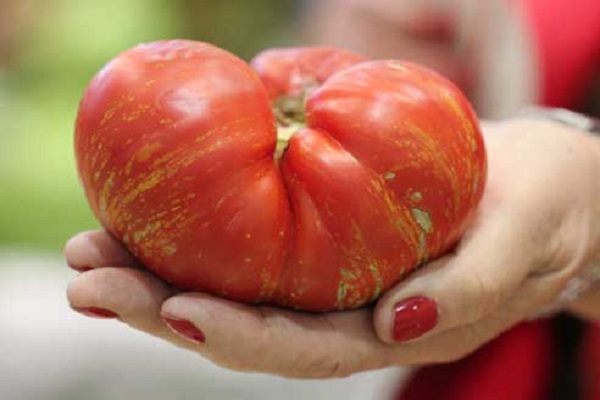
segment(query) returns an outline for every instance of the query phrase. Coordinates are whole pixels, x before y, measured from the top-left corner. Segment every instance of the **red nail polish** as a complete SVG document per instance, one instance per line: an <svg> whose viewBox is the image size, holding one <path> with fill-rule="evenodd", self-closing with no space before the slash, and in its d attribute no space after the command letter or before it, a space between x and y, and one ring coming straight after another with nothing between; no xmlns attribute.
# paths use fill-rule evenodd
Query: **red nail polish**
<svg viewBox="0 0 600 400"><path fill-rule="evenodd" d="M413 297L400 302L395 305L394 310L393 339L398 342L402 342L417 338L435 327L438 320L438 311L436 302L426 297Z"/></svg>
<svg viewBox="0 0 600 400"><path fill-rule="evenodd" d="M205 343L205 337L202 331L189 321L170 317L162 316L162 318L173 331L187 339L195 343Z"/></svg>
<svg viewBox="0 0 600 400"><path fill-rule="evenodd" d="M73 309L78 312L89 317L103 319L107 319L118 318L118 314L112 311L106 309L95 307L78 308L74 307Z"/></svg>

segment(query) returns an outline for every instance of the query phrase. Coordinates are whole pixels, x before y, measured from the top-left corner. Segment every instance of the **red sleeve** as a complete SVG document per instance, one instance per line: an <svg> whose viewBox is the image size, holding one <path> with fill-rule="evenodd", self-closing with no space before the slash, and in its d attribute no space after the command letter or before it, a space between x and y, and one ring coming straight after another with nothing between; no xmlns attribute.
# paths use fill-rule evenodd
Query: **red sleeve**
<svg viewBox="0 0 600 400"><path fill-rule="evenodd" d="M600 0L523 0L530 28L534 36L537 50L540 73L541 92L539 102L548 106L577 109L581 103L600 61Z"/></svg>

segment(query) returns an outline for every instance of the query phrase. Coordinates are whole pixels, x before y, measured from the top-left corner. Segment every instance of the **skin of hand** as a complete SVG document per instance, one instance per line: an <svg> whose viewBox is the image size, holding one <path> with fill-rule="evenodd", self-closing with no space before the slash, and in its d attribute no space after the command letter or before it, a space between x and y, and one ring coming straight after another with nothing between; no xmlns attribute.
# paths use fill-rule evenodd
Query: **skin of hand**
<svg viewBox="0 0 600 400"><path fill-rule="evenodd" d="M397 365L415 365L460 359L520 321L535 316L552 302L570 280L595 258L600 249L600 140L591 136L552 122L515 120L483 126L490 167L486 190L475 219L454 252L428 264L386 293L374 306L351 311L312 314L261 306L245 305L199 293L178 293L140 267L121 245L102 231L80 233L67 242L65 253L68 264L81 272L68 287L68 299L74 309L99 316L114 316L131 327L148 333L195 352L217 364L234 370L264 372L288 377L311 378L339 377L362 371ZM393 323L400 324L400 333L412 332L395 342L399 331ZM595 296L595 310L600 309L600 296Z"/></svg>
<svg viewBox="0 0 600 400"><path fill-rule="evenodd" d="M566 307L573 314L583 319L594 321L600 321L600 284L596 284L578 299Z"/></svg>

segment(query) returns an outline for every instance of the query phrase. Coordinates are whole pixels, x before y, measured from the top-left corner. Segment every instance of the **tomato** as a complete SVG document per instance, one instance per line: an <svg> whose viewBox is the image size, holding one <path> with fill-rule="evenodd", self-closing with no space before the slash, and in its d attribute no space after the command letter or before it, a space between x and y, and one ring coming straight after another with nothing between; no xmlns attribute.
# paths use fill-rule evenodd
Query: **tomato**
<svg viewBox="0 0 600 400"><path fill-rule="evenodd" d="M419 66L399 61L370 61L346 51L324 48L269 50L257 56L250 66L230 53L205 43L177 40L142 44L115 57L94 77L83 95L76 122L75 147L79 175L92 211L108 232L121 241L149 269L179 289L205 292L242 302L266 303L312 311L354 308L371 302L421 264L438 257L455 245L469 222L482 195L486 174L486 156L477 118L461 92L445 78Z"/></svg>

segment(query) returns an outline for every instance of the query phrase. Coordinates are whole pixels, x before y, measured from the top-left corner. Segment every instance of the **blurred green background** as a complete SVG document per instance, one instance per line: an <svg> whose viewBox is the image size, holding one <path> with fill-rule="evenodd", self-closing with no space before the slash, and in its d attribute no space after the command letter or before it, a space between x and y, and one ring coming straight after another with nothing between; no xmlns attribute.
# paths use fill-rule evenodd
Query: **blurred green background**
<svg viewBox="0 0 600 400"><path fill-rule="evenodd" d="M116 54L140 42L169 38L190 38L211 42L247 59L265 47L293 44L298 2L291 0L102 0L0 0L0 247L8 248L58 250L67 238L78 231L98 227L88 208L77 178L72 147L73 125L80 96L92 75Z"/></svg>

